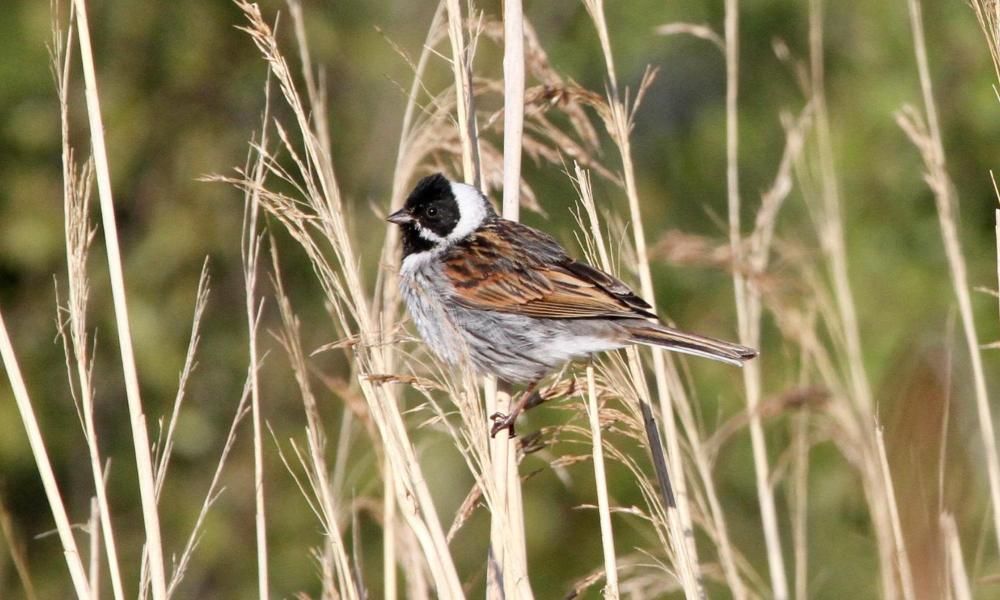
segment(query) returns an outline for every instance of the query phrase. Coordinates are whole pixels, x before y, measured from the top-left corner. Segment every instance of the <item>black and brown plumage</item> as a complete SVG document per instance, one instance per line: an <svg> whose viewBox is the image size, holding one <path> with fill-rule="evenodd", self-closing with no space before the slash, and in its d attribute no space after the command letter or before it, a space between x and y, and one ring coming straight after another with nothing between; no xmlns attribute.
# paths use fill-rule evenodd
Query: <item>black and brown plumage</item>
<svg viewBox="0 0 1000 600"><path fill-rule="evenodd" d="M758 354L751 348L674 329L661 322L647 303L621 281L583 262L572 259L552 237L531 227L499 217L484 196L472 186L451 182L439 174L421 179L402 209L388 218L403 228L404 258L400 275L401 289L410 313L423 339L440 358L454 364L467 363L482 374L491 374L511 383L529 383L529 391L523 394L510 415L494 415L493 435L505 428L513 430L514 420L540 379L569 361L631 344L646 344L738 365Z"/></svg>

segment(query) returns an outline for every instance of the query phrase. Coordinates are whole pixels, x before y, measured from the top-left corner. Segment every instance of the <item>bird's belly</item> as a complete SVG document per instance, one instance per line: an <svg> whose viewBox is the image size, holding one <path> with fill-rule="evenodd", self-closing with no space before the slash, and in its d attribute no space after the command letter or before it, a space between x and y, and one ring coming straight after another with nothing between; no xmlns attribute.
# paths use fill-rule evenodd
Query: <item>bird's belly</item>
<svg viewBox="0 0 1000 600"><path fill-rule="evenodd" d="M452 307L449 311L463 333L471 362L480 372L492 374L506 381L517 383L533 382L558 369L569 361L597 352L621 348L624 344L618 341L615 333L606 327L606 322L542 319L507 313Z"/></svg>
<svg viewBox="0 0 1000 600"><path fill-rule="evenodd" d="M448 300L433 274L415 269L401 278L400 285L403 298L420 336L436 356L450 364L469 364L480 374L490 374L513 383L534 382L572 360L594 353L621 348L625 345L623 333L607 320L543 319L514 314L466 308Z"/></svg>

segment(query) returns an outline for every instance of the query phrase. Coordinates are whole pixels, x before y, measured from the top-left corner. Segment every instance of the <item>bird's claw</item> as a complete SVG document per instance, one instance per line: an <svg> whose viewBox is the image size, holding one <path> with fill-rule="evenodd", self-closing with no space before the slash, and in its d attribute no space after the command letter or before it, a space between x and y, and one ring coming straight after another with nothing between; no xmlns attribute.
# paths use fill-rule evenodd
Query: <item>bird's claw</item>
<svg viewBox="0 0 1000 600"><path fill-rule="evenodd" d="M517 414L507 415L503 413L497 412L490 416L490 419L493 423L490 433L491 438L495 438L498 433L505 429L508 431L508 437L513 439L516 435L514 428Z"/></svg>

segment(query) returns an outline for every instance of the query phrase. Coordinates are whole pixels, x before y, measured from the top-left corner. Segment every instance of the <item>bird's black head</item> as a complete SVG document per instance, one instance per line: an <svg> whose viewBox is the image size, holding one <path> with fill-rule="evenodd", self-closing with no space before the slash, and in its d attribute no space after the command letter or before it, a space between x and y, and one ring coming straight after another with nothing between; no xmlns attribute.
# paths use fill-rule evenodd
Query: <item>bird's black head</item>
<svg viewBox="0 0 1000 600"><path fill-rule="evenodd" d="M389 221L401 226L404 256L447 245L465 237L474 231L489 215L494 214L492 208L481 193L472 186L449 181L444 175L438 173L422 178L409 195L403 208L388 217Z"/></svg>

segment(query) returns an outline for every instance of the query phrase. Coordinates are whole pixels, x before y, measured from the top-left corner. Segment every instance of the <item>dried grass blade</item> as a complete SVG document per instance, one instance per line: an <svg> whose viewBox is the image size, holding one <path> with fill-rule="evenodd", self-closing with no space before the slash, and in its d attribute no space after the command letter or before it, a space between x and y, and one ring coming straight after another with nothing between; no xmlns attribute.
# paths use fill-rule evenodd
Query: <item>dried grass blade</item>
<svg viewBox="0 0 1000 600"><path fill-rule="evenodd" d="M142 511L146 535L145 543L149 565L154 600L166 600L166 583L160 525L156 499L155 484L147 426L143 412L129 322L125 292L122 259L118 239L106 146L96 79L96 72L91 46L89 25L85 0L73 0L77 13L77 27L83 67L92 146L102 216L116 322L135 454Z"/></svg>
<svg viewBox="0 0 1000 600"><path fill-rule="evenodd" d="M998 548L1000 548L1000 464L980 346L974 320L966 264L962 250L956 220L957 200L954 187L946 170L944 149L933 92L924 36L922 9L919 0L909 0L908 5L915 52L924 106L923 116L927 126L923 143L918 143L927 170L926 179L935 196L941 233L971 364L979 425L984 451L990 493L994 531ZM913 138L916 143L921 138Z"/></svg>
<svg viewBox="0 0 1000 600"><path fill-rule="evenodd" d="M59 489L26 386L22 377L3 317L0 312L0 353L30 445L49 505L52 511L65 558L77 596L82 600L89 600L91 596L90 586Z"/></svg>

